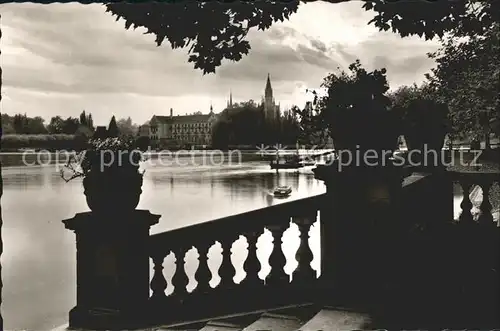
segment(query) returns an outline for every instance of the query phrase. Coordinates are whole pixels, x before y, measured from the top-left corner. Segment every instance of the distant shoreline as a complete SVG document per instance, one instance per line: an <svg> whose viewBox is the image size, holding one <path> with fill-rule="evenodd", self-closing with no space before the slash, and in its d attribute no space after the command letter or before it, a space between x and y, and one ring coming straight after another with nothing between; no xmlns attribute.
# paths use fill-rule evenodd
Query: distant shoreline
<svg viewBox="0 0 500 331"><path fill-rule="evenodd" d="M58 152L45 153L29 152L0 152L0 160L3 169L28 168L61 165L65 164L68 160L69 155L63 152L57 156ZM185 159L194 158L198 159L211 158L215 160L223 159L224 160L232 160L239 159L244 162L251 161L264 161L262 156L254 152L249 152L233 153L229 152L209 153L212 151L202 151L194 153L189 153L181 153L177 154L174 152L170 154L162 154L145 155L146 159L162 159L166 160L171 159Z"/></svg>

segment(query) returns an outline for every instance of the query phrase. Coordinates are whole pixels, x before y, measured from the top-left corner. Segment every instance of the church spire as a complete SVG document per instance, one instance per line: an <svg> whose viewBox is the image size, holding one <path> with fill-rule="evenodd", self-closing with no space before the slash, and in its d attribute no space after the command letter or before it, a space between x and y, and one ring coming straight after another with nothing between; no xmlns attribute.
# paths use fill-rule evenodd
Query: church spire
<svg viewBox="0 0 500 331"><path fill-rule="evenodd" d="M268 73L266 85L265 90L265 96L268 97L272 97L272 93L273 93L271 85L270 76L270 74Z"/></svg>
<svg viewBox="0 0 500 331"><path fill-rule="evenodd" d="M227 109L231 109L233 107L232 94L232 90L230 89L229 101L228 99L227 104Z"/></svg>
<svg viewBox="0 0 500 331"><path fill-rule="evenodd" d="M213 114L213 106L211 101L210 106L210 114Z"/></svg>
<svg viewBox="0 0 500 331"><path fill-rule="evenodd" d="M268 72L267 74L266 90L266 93L269 89L271 91L274 89L271 86L271 78Z"/></svg>

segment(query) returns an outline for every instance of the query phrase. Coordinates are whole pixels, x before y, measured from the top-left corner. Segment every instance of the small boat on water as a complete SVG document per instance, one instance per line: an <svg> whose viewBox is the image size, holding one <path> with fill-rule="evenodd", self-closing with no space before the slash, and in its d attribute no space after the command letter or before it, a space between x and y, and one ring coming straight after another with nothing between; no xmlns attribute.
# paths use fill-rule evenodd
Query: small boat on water
<svg viewBox="0 0 500 331"><path fill-rule="evenodd" d="M292 188L289 186L279 186L274 189L274 196L279 197L286 197L290 195L292 191Z"/></svg>
<svg viewBox="0 0 500 331"><path fill-rule="evenodd" d="M305 165L303 165L297 162L284 162L286 163L272 162L271 160L270 165L271 169L296 169L301 168Z"/></svg>
<svg viewBox="0 0 500 331"><path fill-rule="evenodd" d="M318 163L311 161L300 160L302 161L290 161L282 163L276 162L272 162L271 160L270 165L271 169L297 169L305 167L314 166Z"/></svg>
<svg viewBox="0 0 500 331"><path fill-rule="evenodd" d="M305 156L300 156L298 153L294 155L284 156L284 162L280 162L279 154L277 153L275 161L270 160L270 165L271 169L297 169L305 167L314 166L316 165L316 161L309 157Z"/></svg>

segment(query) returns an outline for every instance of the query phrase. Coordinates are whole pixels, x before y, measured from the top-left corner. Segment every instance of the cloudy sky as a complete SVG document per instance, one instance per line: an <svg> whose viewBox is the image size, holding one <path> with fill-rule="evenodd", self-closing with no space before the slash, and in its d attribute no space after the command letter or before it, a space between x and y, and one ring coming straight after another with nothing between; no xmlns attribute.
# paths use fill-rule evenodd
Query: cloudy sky
<svg viewBox="0 0 500 331"><path fill-rule="evenodd" d="M172 106L175 115L199 111L207 113L212 102L215 112L222 110L232 89L234 101L261 100L266 78L270 72L276 100L285 108L295 104L302 106L307 99L305 89L318 87L324 77L338 67L345 68L358 57L368 69L387 67L391 88L415 82L421 82L434 63L426 57L426 53L437 49L437 42L427 42L418 38L402 38L390 32L381 32L366 23L373 17L373 13L363 11L360 2L329 4L317 2L301 5L289 21L273 25L268 31L251 31L249 38L252 47L250 54L237 63L227 62L217 69L217 73L204 76L187 61L187 49L173 50L167 44L157 48L152 35L144 35L142 30L125 30L123 21L117 21L101 5L61 4L1 4L0 11L2 16L1 63L3 70L3 96L1 112L10 114L25 113L29 116L42 116L48 121L53 115L76 116L83 110L92 113L97 124L106 124L113 114L119 118L131 116L135 123L142 124L154 114L166 116Z"/></svg>

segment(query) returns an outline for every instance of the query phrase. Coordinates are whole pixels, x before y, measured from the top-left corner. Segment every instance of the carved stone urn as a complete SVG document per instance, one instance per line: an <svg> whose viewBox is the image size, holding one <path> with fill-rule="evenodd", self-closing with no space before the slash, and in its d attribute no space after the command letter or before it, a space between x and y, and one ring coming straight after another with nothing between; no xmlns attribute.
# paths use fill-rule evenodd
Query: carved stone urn
<svg viewBox="0 0 500 331"><path fill-rule="evenodd" d="M142 189L143 175L138 173L131 173L126 176L122 175L112 175L104 173L90 173L83 179L84 191L88 207L95 212L99 212L130 211L135 210L140 200Z"/></svg>
<svg viewBox="0 0 500 331"><path fill-rule="evenodd" d="M110 212L114 213L135 210L140 200L140 196L142 192L143 175L139 170L139 166L128 162L111 162L106 166L102 166L103 162L99 162L100 167L93 167L86 175L83 180L84 192L88 206L93 212Z"/></svg>

